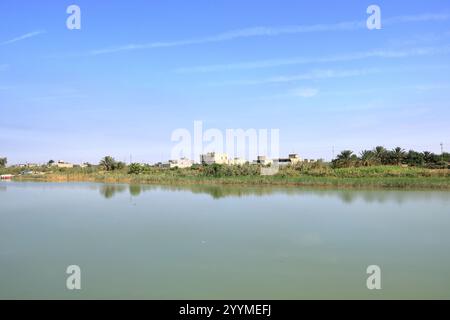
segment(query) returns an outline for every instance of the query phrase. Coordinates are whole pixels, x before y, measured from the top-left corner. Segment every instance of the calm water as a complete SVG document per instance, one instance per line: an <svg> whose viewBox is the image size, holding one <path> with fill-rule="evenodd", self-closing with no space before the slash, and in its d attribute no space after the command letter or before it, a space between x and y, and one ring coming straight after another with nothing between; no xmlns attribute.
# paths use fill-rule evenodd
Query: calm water
<svg viewBox="0 0 450 320"><path fill-rule="evenodd" d="M351 191L313 190L296 188L200 187L163 187L94 184L88 183L30 183L0 182L0 298L79 298L222 299L383 298L450 298L450 192L430 191ZM77 291L66 290L66 267L73 264L80 265L82 274L82 289ZM383 289L370 291L366 287L366 267L373 264L381 266Z"/></svg>

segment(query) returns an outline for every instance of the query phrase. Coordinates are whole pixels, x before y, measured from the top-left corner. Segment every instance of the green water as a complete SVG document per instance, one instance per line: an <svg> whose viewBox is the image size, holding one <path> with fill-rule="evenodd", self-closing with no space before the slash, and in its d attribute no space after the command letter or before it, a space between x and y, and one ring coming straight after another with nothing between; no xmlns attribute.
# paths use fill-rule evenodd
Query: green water
<svg viewBox="0 0 450 320"><path fill-rule="evenodd" d="M94 298L199 299L256 299L353 298L372 299L389 298L450 298L450 191L403 191L315 190L299 188L207 187L202 186L174 187L111 185L88 183L28 183L0 182L0 298L60 298L65 299ZM77 264L81 269L81 290L67 290L66 285L66 267ZM366 267L377 264L381 269L381 290L368 290L366 286Z"/></svg>

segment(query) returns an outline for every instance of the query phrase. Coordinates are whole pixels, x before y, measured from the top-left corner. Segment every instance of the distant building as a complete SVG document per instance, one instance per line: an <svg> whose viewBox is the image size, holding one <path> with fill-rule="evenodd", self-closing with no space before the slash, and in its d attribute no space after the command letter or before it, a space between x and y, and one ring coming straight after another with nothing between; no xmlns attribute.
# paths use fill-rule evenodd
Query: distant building
<svg viewBox="0 0 450 320"><path fill-rule="evenodd" d="M229 164L228 155L224 153L223 153L209 152L211 153L204 154L200 156L200 162L203 164L209 164L207 165L216 164Z"/></svg>
<svg viewBox="0 0 450 320"><path fill-rule="evenodd" d="M232 165L243 165L247 163L246 159L242 158L237 158L239 157L235 158L229 161L229 164Z"/></svg>
<svg viewBox="0 0 450 320"><path fill-rule="evenodd" d="M302 161L302 159L297 155L299 154L289 154L289 158L292 164L295 164Z"/></svg>
<svg viewBox="0 0 450 320"><path fill-rule="evenodd" d="M35 163L27 163L26 167L30 167L28 168L34 167L38 167L39 165Z"/></svg>
<svg viewBox="0 0 450 320"><path fill-rule="evenodd" d="M89 166L88 164L84 163L82 164L73 164L73 167L76 168L85 168Z"/></svg>
<svg viewBox="0 0 450 320"><path fill-rule="evenodd" d="M288 158L284 158L274 159L274 164L279 166L283 166L292 165L303 161L302 160L298 155L299 154L289 154Z"/></svg>
<svg viewBox="0 0 450 320"><path fill-rule="evenodd" d="M192 167L193 163L193 161L186 158L180 158L182 159L174 160L169 160L169 162L165 165L171 168L187 168Z"/></svg>
<svg viewBox="0 0 450 320"><path fill-rule="evenodd" d="M258 155L257 160L254 161L254 163L264 165L264 166L267 165L271 165L273 162L273 160L269 159L265 156L259 156Z"/></svg>
<svg viewBox="0 0 450 320"><path fill-rule="evenodd" d="M62 160L57 161L59 162L55 162L51 164L51 166L61 168L73 168L74 166L73 164L65 162Z"/></svg>

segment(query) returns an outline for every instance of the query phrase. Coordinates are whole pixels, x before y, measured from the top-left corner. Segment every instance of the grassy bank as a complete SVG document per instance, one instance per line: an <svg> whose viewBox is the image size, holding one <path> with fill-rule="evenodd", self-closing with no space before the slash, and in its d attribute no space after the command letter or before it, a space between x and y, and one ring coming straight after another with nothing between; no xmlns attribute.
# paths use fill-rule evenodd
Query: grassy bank
<svg viewBox="0 0 450 320"><path fill-rule="evenodd" d="M290 167L282 168L276 176L260 176L258 170L241 168L239 172L231 171L227 168L212 169L200 167L186 169L172 169L152 168L140 174L129 174L126 168L115 171L106 171L90 168L64 169L56 171L41 171L37 174L25 175L18 175L13 179L25 181L52 181L56 182L75 181L107 182L112 183L118 182L127 183L164 184L180 185L187 184L242 185L310 186L332 187L339 188L356 188L360 187L381 188L435 189L450 189L450 169L431 169L411 167L389 166L381 166L333 169L328 166Z"/></svg>

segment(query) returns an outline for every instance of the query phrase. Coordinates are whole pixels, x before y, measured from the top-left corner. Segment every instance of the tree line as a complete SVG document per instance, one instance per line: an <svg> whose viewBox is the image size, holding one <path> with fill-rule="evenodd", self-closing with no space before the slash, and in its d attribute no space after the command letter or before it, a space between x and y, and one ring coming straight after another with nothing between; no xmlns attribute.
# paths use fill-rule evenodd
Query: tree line
<svg viewBox="0 0 450 320"><path fill-rule="evenodd" d="M428 151L420 152L412 150L406 151L400 147L390 150L388 150L382 146L378 146L372 150L364 150L358 155L350 150L343 150L336 158L332 160L332 166L336 168L382 165L400 165L421 167L434 168L446 168L449 166L450 158L450 153L443 153L439 155Z"/></svg>
<svg viewBox="0 0 450 320"><path fill-rule="evenodd" d="M412 150L406 151L399 147L389 150L381 146L377 146L372 150L364 150L357 155L352 150L343 150L331 163L332 168L342 168L384 165L411 166L431 168L450 168L450 153L445 152L439 155L428 151L420 152ZM236 173L226 172L221 172L234 169L240 172L237 174L242 174L242 170L246 171L250 170L253 175L254 166L242 166L238 167L220 166L205 166L205 173L212 175L233 175ZM124 162L116 161L112 156L106 156L100 161L98 166L106 171L112 171L124 169L128 166ZM150 169L151 165L145 165L134 163L129 166L129 173L137 174L142 173ZM0 159L0 168L5 168L8 160L5 156ZM55 161L50 160L48 165ZM249 172L244 173L249 174Z"/></svg>

